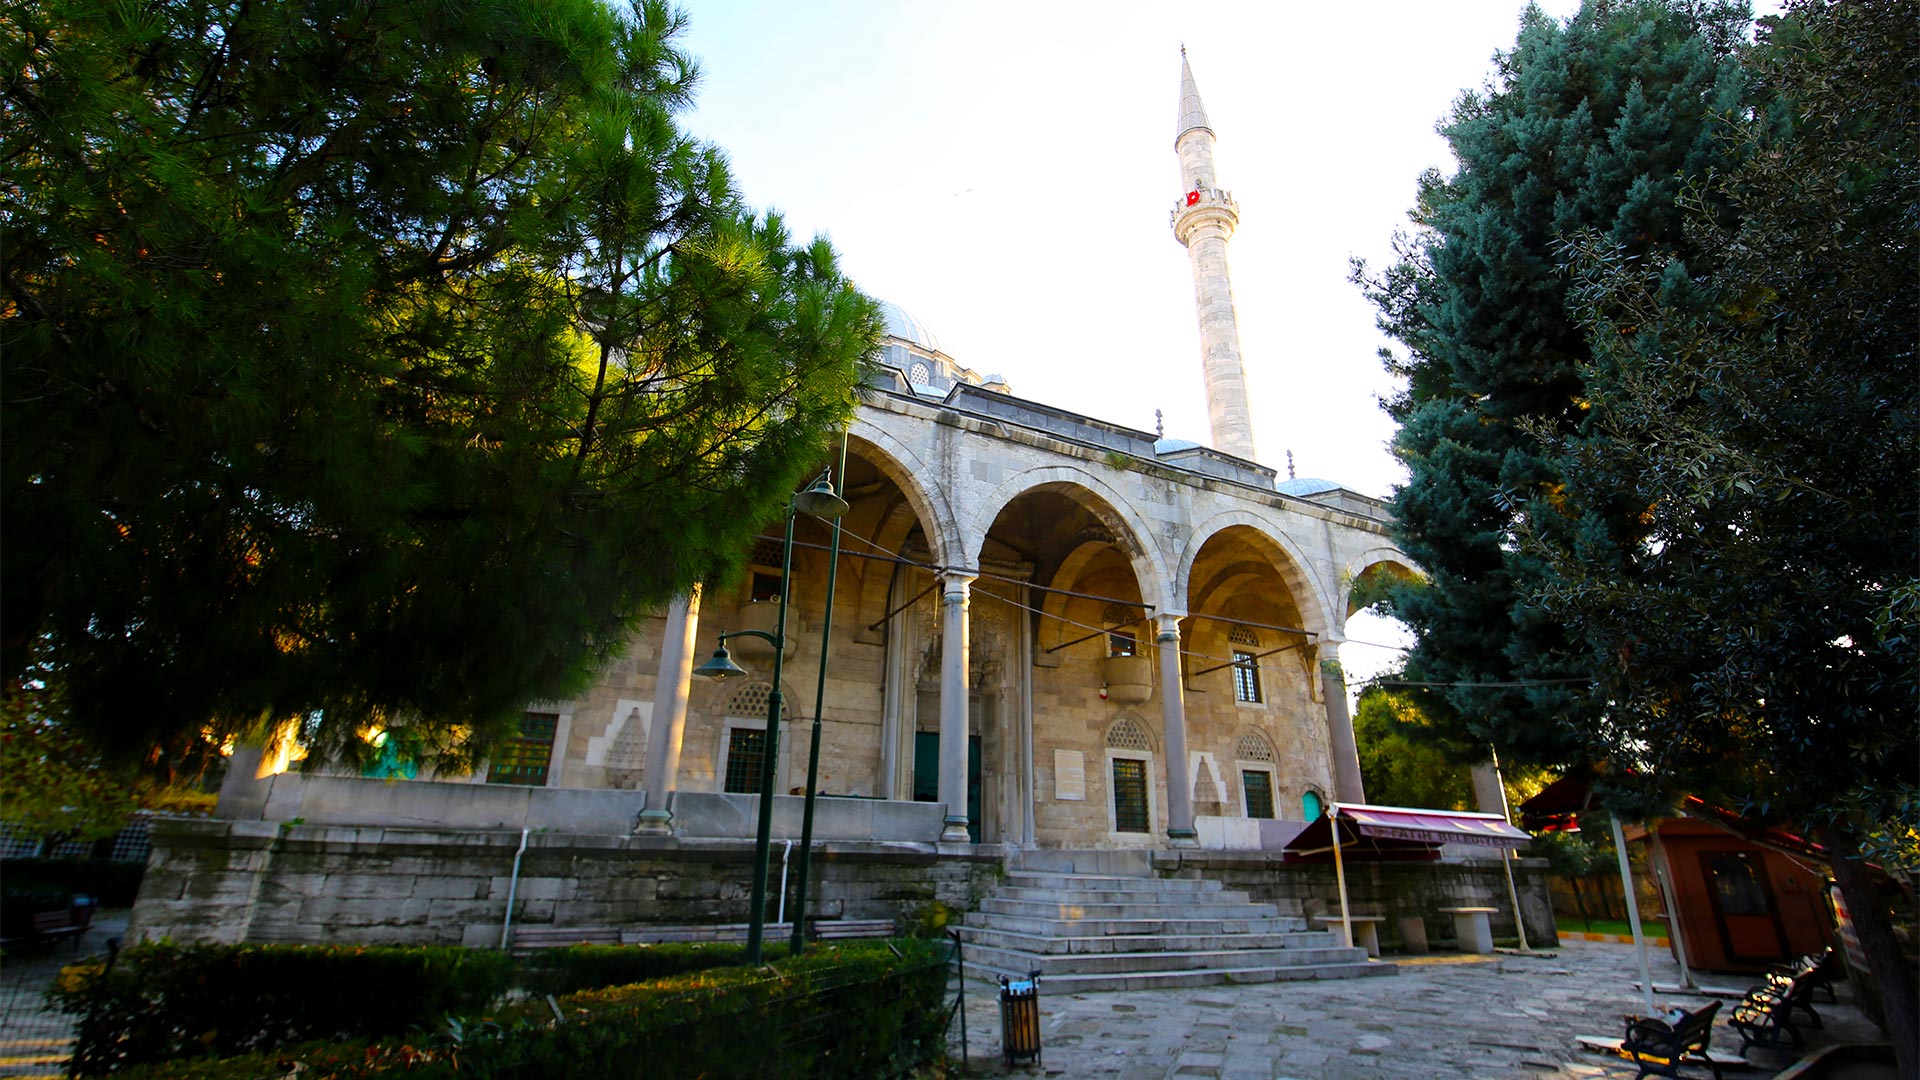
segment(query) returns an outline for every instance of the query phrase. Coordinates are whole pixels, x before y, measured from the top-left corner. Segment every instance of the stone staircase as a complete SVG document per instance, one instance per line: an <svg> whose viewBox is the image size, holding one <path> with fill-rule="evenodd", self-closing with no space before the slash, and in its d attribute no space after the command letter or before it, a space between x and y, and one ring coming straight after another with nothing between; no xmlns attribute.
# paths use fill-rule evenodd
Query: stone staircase
<svg viewBox="0 0 1920 1080"><path fill-rule="evenodd" d="M1338 978L1393 974L1394 964L1369 961L1363 948L1341 946L1337 932L1309 930L1305 919L1281 914L1274 905L1252 903L1244 892L1226 891L1219 882L1196 878L1162 878L1126 872L1134 867L1106 860L1109 873L1085 873L1048 869L1017 869L959 925L967 969L1021 978L1036 970L1049 993L1214 985L1219 983Z"/></svg>

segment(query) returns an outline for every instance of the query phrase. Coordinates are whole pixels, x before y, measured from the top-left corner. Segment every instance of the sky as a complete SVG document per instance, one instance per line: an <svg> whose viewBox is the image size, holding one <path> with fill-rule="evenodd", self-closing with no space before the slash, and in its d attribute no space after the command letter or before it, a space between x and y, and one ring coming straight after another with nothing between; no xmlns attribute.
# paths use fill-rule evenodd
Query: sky
<svg viewBox="0 0 1920 1080"><path fill-rule="evenodd" d="M685 128L725 149L749 203L782 211L797 238L826 234L859 288L914 313L960 365L1003 375L1016 395L1149 431L1162 411L1166 435L1209 442L1191 274L1168 217L1183 188L1173 149L1183 43L1216 136L1217 177L1241 208L1229 255L1258 459L1286 476L1290 450L1296 472L1383 497L1405 474L1386 449L1394 428L1377 401L1395 389L1376 354L1387 343L1348 271L1353 257L1384 268L1424 169L1452 170L1452 157L1435 127L1463 91L1486 85L1495 51L1512 47L1524 5L1516 0L1382 0L1337 4L1219 0L1196 4L985 0L684 0L691 24L681 43L700 63L703 82ZM1394 658L1404 635L1399 625L1363 614L1353 619L1342 657L1355 684ZM1548 14L1570 15L1576 0L1545 0Z"/></svg>

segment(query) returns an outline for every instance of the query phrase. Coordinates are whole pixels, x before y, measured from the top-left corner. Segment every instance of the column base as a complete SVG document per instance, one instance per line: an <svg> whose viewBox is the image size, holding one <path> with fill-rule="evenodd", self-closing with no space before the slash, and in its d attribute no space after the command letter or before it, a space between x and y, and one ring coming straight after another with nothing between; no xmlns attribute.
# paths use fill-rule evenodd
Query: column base
<svg viewBox="0 0 1920 1080"><path fill-rule="evenodd" d="M940 842L969 843L971 838L968 829L968 819L947 817L940 837Z"/></svg>
<svg viewBox="0 0 1920 1080"><path fill-rule="evenodd" d="M640 813L634 832L637 835L668 836L672 835L670 811L663 809L647 809Z"/></svg>
<svg viewBox="0 0 1920 1080"><path fill-rule="evenodd" d="M1199 845L1196 831L1191 829L1168 829L1168 843L1171 848L1186 849L1198 849Z"/></svg>

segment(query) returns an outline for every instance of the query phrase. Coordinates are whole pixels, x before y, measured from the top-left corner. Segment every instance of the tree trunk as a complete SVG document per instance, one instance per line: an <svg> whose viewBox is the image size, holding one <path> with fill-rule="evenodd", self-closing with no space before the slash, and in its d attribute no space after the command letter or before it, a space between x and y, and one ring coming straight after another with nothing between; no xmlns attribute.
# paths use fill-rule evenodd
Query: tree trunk
<svg viewBox="0 0 1920 1080"><path fill-rule="evenodd" d="M1568 881L1577 910L1583 922L1583 926L1586 931L1592 931L1591 921L1592 922L1578 876L1568 876Z"/></svg>
<svg viewBox="0 0 1920 1080"><path fill-rule="evenodd" d="M1920 1076L1920 992L1916 992L1915 973L1909 970L1893 933L1891 915L1858 855L1855 844L1823 829L1817 838L1833 855L1831 869L1846 906L1854 932L1869 966L1878 992L1881 1016L1874 1018L1888 1035L1894 1049L1899 1076Z"/></svg>

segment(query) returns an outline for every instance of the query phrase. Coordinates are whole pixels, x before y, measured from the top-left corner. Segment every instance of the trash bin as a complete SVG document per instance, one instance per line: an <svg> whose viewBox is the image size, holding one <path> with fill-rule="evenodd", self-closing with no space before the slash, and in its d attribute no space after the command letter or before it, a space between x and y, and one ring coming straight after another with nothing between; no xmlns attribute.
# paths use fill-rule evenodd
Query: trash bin
<svg viewBox="0 0 1920 1080"><path fill-rule="evenodd" d="M1008 1068L1025 1061L1041 1063L1040 1026L1037 989L1038 971L1033 971L1026 980L1010 980L1003 976L1000 980L1000 1002L1003 1027L1003 1056Z"/></svg>

